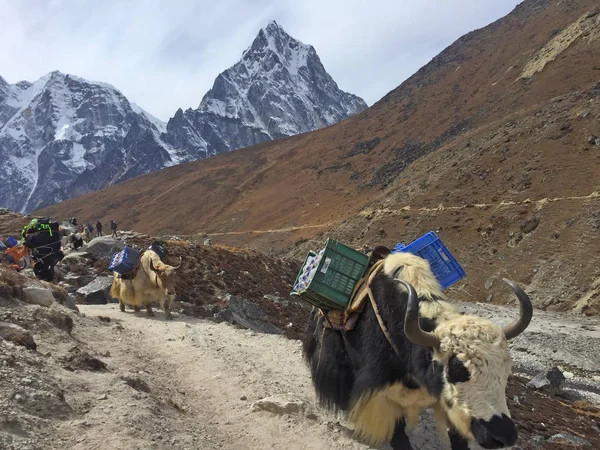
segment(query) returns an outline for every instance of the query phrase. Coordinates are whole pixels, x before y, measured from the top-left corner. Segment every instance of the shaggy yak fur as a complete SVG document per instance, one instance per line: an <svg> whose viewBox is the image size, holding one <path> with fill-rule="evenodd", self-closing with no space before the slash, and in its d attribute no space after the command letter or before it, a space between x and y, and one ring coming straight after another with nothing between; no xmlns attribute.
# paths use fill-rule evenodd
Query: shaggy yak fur
<svg viewBox="0 0 600 450"><path fill-rule="evenodd" d="M344 333L323 326L324 317L316 308L312 311L303 345L304 356L311 370L312 380L320 402L331 409L348 411L357 433L362 440L377 446L389 441L394 450L413 449L404 429L417 425L422 409L433 408L440 433L449 440L453 450L468 449L468 441L476 441L484 448L502 448L516 444L518 434L507 407L505 391L512 364L506 341L524 331L531 318L532 311L530 299L518 286L505 279L521 302L521 315L513 324L502 328L481 317L460 314L444 297L443 293L426 260L408 253L389 254L389 250L379 256L385 258L383 269L374 277L371 287L382 320L398 350L396 354L378 322L375 311L368 301L362 314L352 331Z"/></svg>
<svg viewBox="0 0 600 450"><path fill-rule="evenodd" d="M163 263L157 253L151 250L147 250L141 255L137 270L131 279L125 279L115 272L110 294L114 298L119 300L121 311L125 312L125 305L133 306L136 312L140 311L140 307L145 306L149 316L153 316L152 303L156 301L164 309L166 318L171 319L170 307L175 298L174 277L179 266L175 267Z"/></svg>

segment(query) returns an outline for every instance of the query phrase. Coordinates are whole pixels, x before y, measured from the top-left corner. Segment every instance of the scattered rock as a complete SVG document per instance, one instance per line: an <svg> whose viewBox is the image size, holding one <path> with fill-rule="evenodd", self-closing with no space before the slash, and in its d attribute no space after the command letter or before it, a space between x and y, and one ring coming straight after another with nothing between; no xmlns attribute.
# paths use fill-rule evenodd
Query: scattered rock
<svg viewBox="0 0 600 450"><path fill-rule="evenodd" d="M534 216L530 219L525 221L520 224L520 228L523 233L530 233L536 229L538 227L539 223L539 218Z"/></svg>
<svg viewBox="0 0 600 450"><path fill-rule="evenodd" d="M588 137L588 143L594 145L600 145L600 138L596 136L592 135Z"/></svg>
<svg viewBox="0 0 600 450"><path fill-rule="evenodd" d="M553 369L541 372L534 377L526 386L532 389L543 391L551 395L555 395L561 392L564 387L565 381L565 377L561 371L556 367L551 368Z"/></svg>
<svg viewBox="0 0 600 450"><path fill-rule="evenodd" d="M204 245L207 246L213 245L212 244L212 243L211 239L205 239L204 241Z"/></svg>
<svg viewBox="0 0 600 450"><path fill-rule="evenodd" d="M127 385L140 392L150 393L150 389L148 385L145 381L138 377L125 377L127 376L121 378L126 382Z"/></svg>
<svg viewBox="0 0 600 450"><path fill-rule="evenodd" d="M23 300L28 303L43 306L49 307L54 301L54 297L51 290L43 288L33 287L28 287L23 289Z"/></svg>
<svg viewBox="0 0 600 450"><path fill-rule="evenodd" d="M86 247L86 252L92 255L101 260L109 260L113 255L115 253L121 250L125 247L125 243L123 241L107 236L103 236L92 239Z"/></svg>
<svg viewBox="0 0 600 450"><path fill-rule="evenodd" d="M87 285L77 290L76 295L77 293L78 298L82 303L91 304L107 304L110 300L110 289L112 285L113 279L112 277L99 277Z"/></svg>
<svg viewBox="0 0 600 450"><path fill-rule="evenodd" d="M65 307L76 312L80 312L75 302L75 298L73 295L69 294L63 301L59 301L60 304Z"/></svg>
<svg viewBox="0 0 600 450"><path fill-rule="evenodd" d="M99 315L100 316L97 316L100 321L104 323L110 323L111 321L110 317L103 316Z"/></svg>
<svg viewBox="0 0 600 450"><path fill-rule="evenodd" d="M39 309L33 313L34 319L47 321L55 327L61 329L69 334L73 331L74 323L73 318L67 313L63 310L57 309Z"/></svg>
<svg viewBox="0 0 600 450"><path fill-rule="evenodd" d="M65 357L61 358L64 368L71 371L79 370L92 371L101 371L106 370L107 366L103 361L90 355L86 352L74 352L74 354L68 355Z"/></svg>
<svg viewBox="0 0 600 450"><path fill-rule="evenodd" d="M592 447L592 444L584 439L567 433L560 433L555 435L554 435L547 440L548 443L559 444L564 445L570 447L579 447L588 448Z"/></svg>
<svg viewBox="0 0 600 450"><path fill-rule="evenodd" d="M247 399L248 398L244 395L245 396L241 396L240 399L242 401L246 401Z"/></svg>
<svg viewBox="0 0 600 450"><path fill-rule="evenodd" d="M99 396L98 395L97 400L107 400L108 398L107 394L103 394Z"/></svg>
<svg viewBox="0 0 600 450"><path fill-rule="evenodd" d="M271 413L280 415L293 414L297 414L304 411L306 407L305 403L299 400L295 400L284 396L277 395L259 400L252 404L251 409L253 412L262 411L266 411Z"/></svg>
<svg viewBox="0 0 600 450"><path fill-rule="evenodd" d="M281 334L281 330L280 330L272 324L266 321L267 317L263 310L251 302L241 298L228 294L226 297L228 307L233 317L233 322L245 328L258 332L268 334Z"/></svg>
<svg viewBox="0 0 600 450"><path fill-rule="evenodd" d="M17 325L5 322L0 322L0 337L6 341L25 347L31 350L37 350L37 345L32 336L28 331L21 327Z"/></svg>

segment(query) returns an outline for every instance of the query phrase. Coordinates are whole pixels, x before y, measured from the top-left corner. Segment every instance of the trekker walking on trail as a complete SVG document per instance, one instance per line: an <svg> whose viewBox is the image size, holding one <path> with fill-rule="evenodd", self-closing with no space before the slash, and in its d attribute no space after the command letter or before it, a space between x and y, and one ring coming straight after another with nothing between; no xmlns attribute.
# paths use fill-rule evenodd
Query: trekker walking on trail
<svg viewBox="0 0 600 450"><path fill-rule="evenodd" d="M101 222L99 221L96 223L97 237L99 237L103 235L102 232L103 226Z"/></svg>
<svg viewBox="0 0 600 450"><path fill-rule="evenodd" d="M112 237L118 238L117 237L117 223L112 220L110 222L110 228L112 232Z"/></svg>

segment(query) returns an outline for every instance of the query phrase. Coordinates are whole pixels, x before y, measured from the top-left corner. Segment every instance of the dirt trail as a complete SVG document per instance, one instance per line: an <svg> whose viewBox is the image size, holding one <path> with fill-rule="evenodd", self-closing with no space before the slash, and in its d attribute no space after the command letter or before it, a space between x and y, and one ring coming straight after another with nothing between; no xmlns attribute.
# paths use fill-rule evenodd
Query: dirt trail
<svg viewBox="0 0 600 450"><path fill-rule="evenodd" d="M66 400L77 412L69 422L62 422L45 440L45 449L71 448L76 450L129 449L295 449L368 449L352 439L347 423L314 406L314 396L308 372L302 360L300 342L273 335L264 335L222 324L181 316L170 322L165 321L162 311L153 318L131 312L121 313L116 304L79 306L87 318L78 318L73 334L81 349L100 356L108 367L108 371L92 372L82 370L71 372L61 370L54 374L68 389ZM517 366L526 370L532 368L528 361L541 365L559 362L583 374L578 387L589 399L598 401L600 384L592 382L591 375L583 373L597 363L598 353L592 349L588 359L564 358L563 351L554 353L547 343L550 338L569 355L582 337L593 348L600 342L600 329L594 321L560 320L546 313L532 326L524 341L516 341L513 350ZM430 423L423 423L411 436L416 449L440 450L444 448ZM294 411L276 413L252 410L254 402L273 396L279 396L301 406ZM484 305L462 305L467 309L473 309L500 322L507 320L516 312ZM40 352L62 352L67 348L57 349L57 342L47 342ZM523 354L522 345L528 345L528 350Z"/></svg>
<svg viewBox="0 0 600 450"><path fill-rule="evenodd" d="M85 421L67 423L60 432L66 445L77 450L114 449L242 449L315 449L330 448L356 449L367 448L350 439L333 417L313 407L313 396L309 375L301 360L300 342L269 335L261 335L229 326L181 316L170 322L165 321L161 311L152 319L132 312L120 313L116 305L94 306L79 306L87 317L108 316L112 321L94 328L79 330L79 338L98 351L110 351L110 357L103 358L110 372L86 374L86 385L72 390L76 398L67 399L76 404L102 399L85 416ZM275 395L283 395L304 403L306 410L287 415L252 410L252 402ZM138 377L148 384L150 393L140 393L126 385L121 378ZM72 382L82 383L81 377L74 373Z"/></svg>

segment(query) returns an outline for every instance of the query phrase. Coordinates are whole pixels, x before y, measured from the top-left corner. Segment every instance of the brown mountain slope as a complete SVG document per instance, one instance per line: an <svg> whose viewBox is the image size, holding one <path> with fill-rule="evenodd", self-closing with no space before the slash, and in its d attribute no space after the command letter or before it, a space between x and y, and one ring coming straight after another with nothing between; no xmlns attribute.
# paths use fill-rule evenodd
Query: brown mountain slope
<svg viewBox="0 0 600 450"><path fill-rule="evenodd" d="M480 277L471 278L493 259L486 228L492 216L504 223L493 245L507 245L509 231L518 231L521 219L534 212L530 203L506 213L497 203L549 197L587 196L597 189L600 170L599 148L589 136L600 135L599 109L600 77L600 15L595 1L585 0L554 2L527 0L504 18L457 41L399 87L363 113L329 128L158 172L45 209L40 213L89 220L114 218L124 227L155 233L208 234L223 242L250 245L264 250L280 249L327 231L354 242L409 240L428 229L437 229L465 265L473 287L463 286L466 297L480 295ZM578 255L581 251L588 268L595 261L593 229L572 227L573 241L542 240L529 244L529 237L514 245L516 262L529 265L548 260L549 254ZM544 204L540 212L557 222L541 220L540 227L553 227L547 233L561 233L561 219L593 223L599 199ZM491 206L434 212L414 212L420 207L435 207L440 204L462 206L481 202ZM580 288L587 293L594 274L584 269ZM527 269L505 259L494 263L501 269ZM397 212L410 205L411 213ZM367 230L368 216L375 223ZM521 274L521 281L535 281ZM455 229L459 221L469 221Z"/></svg>

